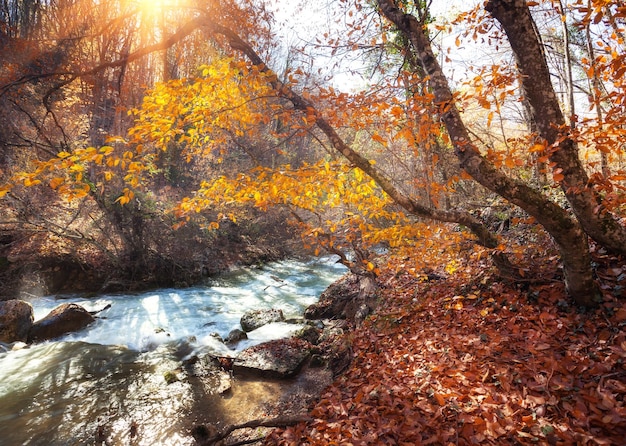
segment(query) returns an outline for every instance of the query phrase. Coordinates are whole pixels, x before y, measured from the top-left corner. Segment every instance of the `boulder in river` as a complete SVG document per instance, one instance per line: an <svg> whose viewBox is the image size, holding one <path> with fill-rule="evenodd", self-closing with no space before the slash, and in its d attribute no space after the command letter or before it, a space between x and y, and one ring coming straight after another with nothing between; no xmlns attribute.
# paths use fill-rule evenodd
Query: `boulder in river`
<svg viewBox="0 0 626 446"><path fill-rule="evenodd" d="M12 343L18 341L26 341L34 319L32 306L27 302L20 300L10 300L0 302L0 342L7 343Z"/></svg>
<svg viewBox="0 0 626 446"><path fill-rule="evenodd" d="M230 373L223 368L222 360L225 360L229 358L218 358L207 356L194 357L193 361L188 361L185 365L185 369L188 374L188 381L195 386L201 386L205 395L220 394L224 394L231 390L232 386L232 377Z"/></svg>
<svg viewBox="0 0 626 446"><path fill-rule="evenodd" d="M297 373L305 361L310 355L310 344L302 339L291 338L289 339L281 339L267 342L250 347L242 351L234 361L233 366L233 371L235 375L241 375L252 376L262 378L286 378L292 376Z"/></svg>
<svg viewBox="0 0 626 446"><path fill-rule="evenodd" d="M71 303L67 303L59 306L53 310L46 316L33 324L30 330L29 337L29 342L39 342L54 339L69 333L81 330L96 320L94 316L81 306Z"/></svg>
<svg viewBox="0 0 626 446"><path fill-rule="evenodd" d="M234 329L229 332L229 333L225 340L226 345L231 347L236 345L239 341L243 340L248 339L247 333L240 329Z"/></svg>
<svg viewBox="0 0 626 446"><path fill-rule="evenodd" d="M281 322L285 320L282 310L278 309L259 309L255 310L247 311L242 317L240 321L241 326L244 332L249 332L269 323L276 322Z"/></svg>

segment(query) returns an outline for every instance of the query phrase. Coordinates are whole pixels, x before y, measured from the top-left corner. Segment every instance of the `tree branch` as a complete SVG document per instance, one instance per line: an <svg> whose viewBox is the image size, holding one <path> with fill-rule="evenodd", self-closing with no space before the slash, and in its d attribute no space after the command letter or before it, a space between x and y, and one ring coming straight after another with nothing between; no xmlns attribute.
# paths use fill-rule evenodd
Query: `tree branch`
<svg viewBox="0 0 626 446"><path fill-rule="evenodd" d="M391 180L379 170L367 159L348 146L338 134L332 126L317 110L313 103L298 94L287 85L281 82L278 77L264 62L252 47L231 30L214 22L207 17L207 28L225 37L233 49L243 52L250 61L269 76L274 88L278 91L281 96L289 100L297 110L314 114L317 127L327 136L335 150L371 177L394 201L412 214L444 222L458 223L468 227L478 238L479 243L488 248L496 248L499 243L497 237L493 234L477 219L466 212L456 210L446 211L423 206L402 193L395 186Z"/></svg>
<svg viewBox="0 0 626 446"><path fill-rule="evenodd" d="M225 439L235 431L243 429L263 427L284 427L294 425L303 422L308 422L313 421L313 418L307 415L296 415L294 416L286 416L282 417L257 419L242 423L229 426L205 440L198 443L203 446L210 446L215 445L220 441ZM237 444L248 444L246 443L234 443Z"/></svg>
<svg viewBox="0 0 626 446"><path fill-rule="evenodd" d="M38 80L49 78L67 76L67 78L56 84L47 92L45 97L48 97L61 88L71 83L78 78L94 74L109 68L120 67L152 53L167 49L180 41L201 27L205 21L202 17L197 17L186 23L174 33L162 40L161 42L141 48L121 58L100 64L87 70L81 71L58 71L36 74L26 74L12 82L3 85L0 89L0 97L12 88L24 84Z"/></svg>

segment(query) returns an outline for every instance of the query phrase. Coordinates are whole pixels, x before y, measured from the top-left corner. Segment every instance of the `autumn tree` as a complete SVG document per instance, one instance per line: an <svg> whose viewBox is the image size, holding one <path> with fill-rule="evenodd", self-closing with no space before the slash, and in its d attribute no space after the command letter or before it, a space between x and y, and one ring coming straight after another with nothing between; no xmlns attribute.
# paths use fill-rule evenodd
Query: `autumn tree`
<svg viewBox="0 0 626 446"><path fill-rule="evenodd" d="M543 142L534 146L544 147L545 155L553 169L554 180L560 185L572 209L572 213L538 190L517 178L508 175L482 154L467 129L457 106L454 94L434 54L424 18L424 10L417 5L411 6L416 13L409 13L393 2L383 1L377 3L380 11L406 38L406 48L418 61L429 85L432 96L463 170L485 187L519 206L536 219L552 236L560 249L568 291L578 303L589 305L597 301L598 295L593 279L587 235L591 236L596 242L617 253L624 253L624 228L611 210L605 207L602 194L590 179L579 157L579 142L569 129L550 80L550 74L528 5L524 2L489 2L485 8L498 22L506 34L516 59L524 97L530 105L531 117ZM341 139L328 120L318 114L314 114L315 123L328 137L336 149L352 163L370 175L395 201L411 212L445 221L468 221L467 214L422 207L398 191L391 181ZM243 51L256 66L265 66L253 50L230 31L214 24L215 29L227 37L234 48ZM287 86L275 84L275 88L298 109L315 113L314 104L300 96ZM479 232L480 224L472 221L467 225ZM596 18L602 21L602 13L598 12Z"/></svg>
<svg viewBox="0 0 626 446"><path fill-rule="evenodd" d="M16 0L2 3L0 34L2 66L0 73L0 105L8 122L0 131L0 182L13 185L3 190L2 232L35 248L47 238L62 246L59 255L69 249L76 255L103 255L103 260L91 259L99 264L110 264L118 271L139 281L160 268L170 271L156 276L200 277L193 271L207 268L186 263L182 249L177 248L170 217L164 214L163 203L180 195L193 172L186 163L182 147L170 143L162 156L155 156L154 147L146 146L143 163L134 162L133 153L140 154L141 147L132 147L132 153L118 140L109 140L109 136L125 134L134 117L127 111L142 102L145 92L158 81L174 80L198 74L198 66L220 53L219 47L195 31L200 25L193 18L195 8L204 2L191 1L175 5L164 2L87 1L29 2ZM141 166L151 170L146 175L153 187L133 195L122 177ZM236 14L237 7L220 13L220 17L235 25L244 14ZM251 215L249 221L263 227L268 219ZM187 230L189 240L199 236L203 229ZM226 167L238 162L234 157L224 157ZM121 177L114 175L115 170L126 170ZM248 31L248 39L262 34ZM207 245L216 237L206 237ZM205 242L196 245L201 252ZM212 161L205 159L204 168Z"/></svg>
<svg viewBox="0 0 626 446"><path fill-rule="evenodd" d="M611 103L611 111L592 119L566 121L551 79L551 73L531 8L537 7L518 0L489 2L460 16L454 23L462 24L465 37L499 48L508 48L516 63L481 67L475 77L459 88L445 73L433 46L432 31L447 32L449 28L434 23L427 3L380 0L371 7L345 1L346 33L329 41L331 46L379 52L384 58L393 53L396 63L376 63L372 70L378 83L370 89L350 95L327 86L308 88L297 81L306 73L299 67L279 76L271 68L267 40L251 34L255 29L268 38L270 29L258 26L265 9L251 4L234 5L226 2L200 5L176 33L159 42L83 72L81 76L103 68L116 68L200 30L219 48L220 56L203 68L200 76L160 84L137 111L129 136L115 139L114 147L90 148L67 152L20 179L31 183L48 174L59 191L86 190L84 184L59 172L77 165L95 164L103 188L114 178L123 188L115 203L133 205L136 188L147 181L147 174L173 146L189 160L213 157L218 161L235 146L255 161L256 169L205 181L194 195L182 201L175 212L184 218L235 203L249 203L263 209L273 206L288 208L324 248L342 253L341 238L355 249L384 241L423 237L427 220L454 223L468 229L490 254L502 272L513 278L519 270L509 260L506 245L464 201L450 199L461 178L471 178L487 190L524 210L550 234L559 249L568 293L580 304L591 305L600 299L593 276L588 237L614 253L623 254L625 231L620 221L622 173L607 178L580 159L581 150L617 151L619 146L605 144L621 127L623 56L619 42L623 9L616 5L546 3L548 13L561 18L569 12L573 27L613 30L603 38L616 39L618 50L608 51L608 45L585 67L591 78L597 65L605 66L604 93L594 83L592 106ZM289 165L278 140L308 134L323 147L307 164ZM535 187L521 169L528 163L547 166L565 201L561 201L554 188ZM484 111L484 128L498 124L499 137L485 140L462 109L477 106ZM506 108L521 102L528 126L510 135L503 124L509 121ZM260 159L251 147L264 136L283 158ZM343 259L367 276L375 270L365 252L356 263ZM460 170L437 168L454 153ZM325 218L330 206L346 217ZM416 181L416 166L425 173ZM429 187L427 197L420 196L423 186ZM320 187L311 191L316 177Z"/></svg>

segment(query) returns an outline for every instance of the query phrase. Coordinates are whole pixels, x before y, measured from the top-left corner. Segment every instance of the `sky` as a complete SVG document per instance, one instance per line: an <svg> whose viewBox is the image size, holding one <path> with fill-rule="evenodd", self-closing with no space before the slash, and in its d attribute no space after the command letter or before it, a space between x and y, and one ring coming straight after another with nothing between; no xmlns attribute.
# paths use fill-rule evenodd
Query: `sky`
<svg viewBox="0 0 626 446"><path fill-rule="evenodd" d="M334 67L341 59L340 55L330 56L327 48L313 46L317 39L325 41L324 34L345 33L347 28L340 23L335 23L337 15L332 15L333 8L336 12L339 8L337 0L308 1L298 0L267 0L268 7L274 12L279 28L280 41L289 46L298 46L306 44L312 54L316 54L315 70L320 69L324 72L332 68L333 74L332 85L340 90L349 91L357 90L366 86L369 80L366 75L361 56L352 52L343 55L344 60L341 66ZM464 44L461 48L455 48L454 43L456 36L445 36L440 33L435 40L436 44L445 48L454 46L453 64L444 67L452 78L458 78L460 73L465 71L463 58L474 58L465 54L471 54L477 51ZM437 20L447 21L463 10L468 10L481 0L433 0L431 7L432 13Z"/></svg>

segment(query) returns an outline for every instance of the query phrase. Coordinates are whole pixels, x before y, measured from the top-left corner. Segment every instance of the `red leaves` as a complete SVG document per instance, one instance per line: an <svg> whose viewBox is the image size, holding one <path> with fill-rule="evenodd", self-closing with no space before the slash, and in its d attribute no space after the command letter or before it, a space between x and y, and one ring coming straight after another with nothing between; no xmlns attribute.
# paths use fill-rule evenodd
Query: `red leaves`
<svg viewBox="0 0 626 446"><path fill-rule="evenodd" d="M423 282L406 273L383 272L380 279L384 286L384 304L378 314L370 318L364 328L354 333L355 360L347 373L328 389L312 412L317 421L271 436L268 444L314 445L341 444L367 445L372 444L516 444L618 444L626 433L626 373L622 365L626 359L626 304L611 300L609 313L602 308L594 313L581 314L563 304L565 297L561 286L545 285L526 294L499 282L478 284L469 291L467 283L481 271L463 266L460 273L441 281ZM463 307L458 309L449 304L463 301Z"/></svg>

